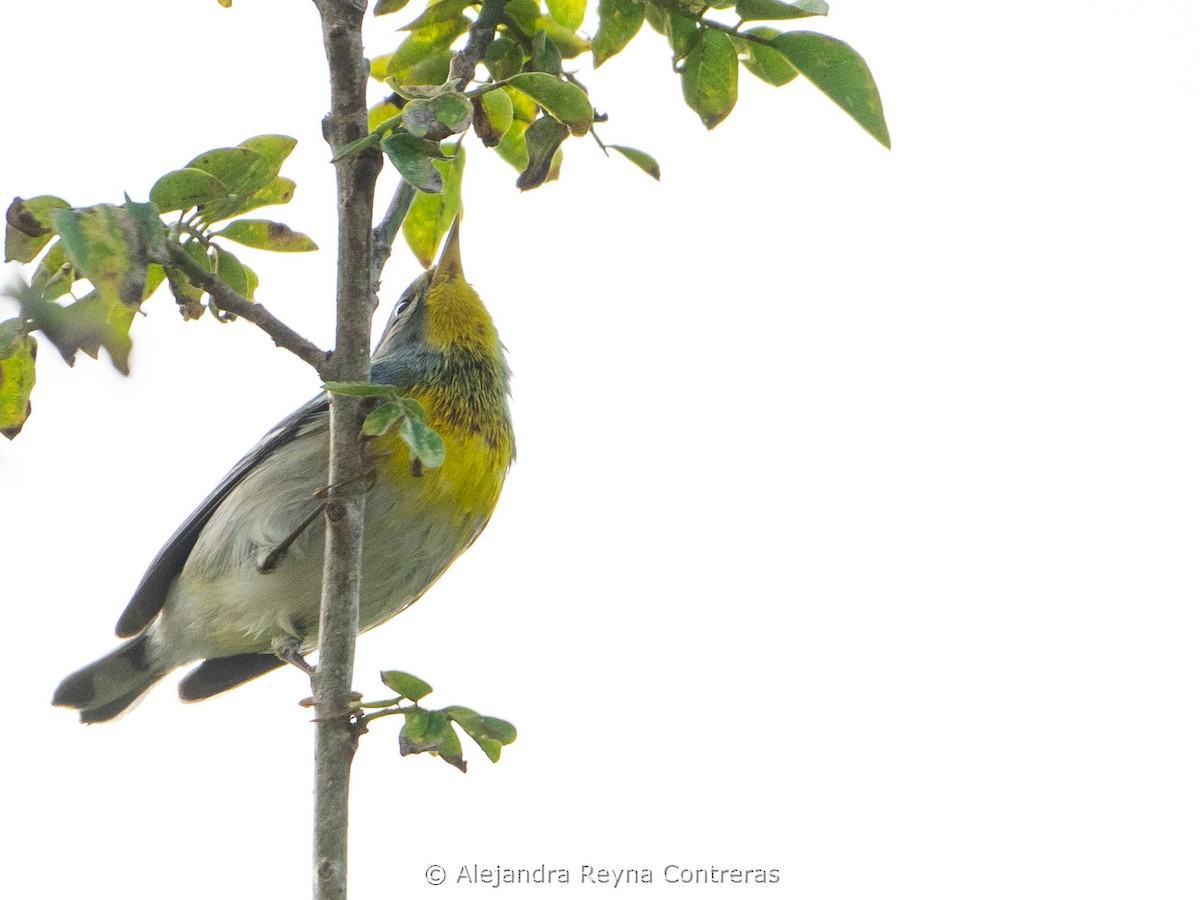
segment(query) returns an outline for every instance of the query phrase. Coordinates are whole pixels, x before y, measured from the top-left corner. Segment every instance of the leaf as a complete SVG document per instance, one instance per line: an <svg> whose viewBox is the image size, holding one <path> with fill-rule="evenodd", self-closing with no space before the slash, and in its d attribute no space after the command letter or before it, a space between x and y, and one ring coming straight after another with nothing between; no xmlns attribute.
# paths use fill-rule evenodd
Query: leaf
<svg viewBox="0 0 1200 900"><path fill-rule="evenodd" d="M300 252L313 251L319 249L314 241L306 235L294 231L287 225L269 220L249 219L240 219L232 222L213 236L226 238L248 247L279 252Z"/></svg>
<svg viewBox="0 0 1200 900"><path fill-rule="evenodd" d="M435 166L432 157L441 153L437 145L404 132L396 132L381 141L381 146L388 158L406 180L418 190L427 193L441 193L444 184L441 174Z"/></svg>
<svg viewBox="0 0 1200 900"><path fill-rule="evenodd" d="M213 149L201 154L187 164L186 168L199 169L213 176L227 187L230 194L241 195L250 193L266 184L267 178L259 184L256 173L263 167L259 154L253 150L243 147Z"/></svg>
<svg viewBox="0 0 1200 900"><path fill-rule="evenodd" d="M530 72L539 72L557 77L563 75L563 56L557 45L548 36L545 30L539 30L535 33L532 43L532 54L528 68Z"/></svg>
<svg viewBox="0 0 1200 900"><path fill-rule="evenodd" d="M491 90L476 97L474 103L474 129L483 144L488 147L496 147L513 123L513 106L509 96L504 90Z"/></svg>
<svg viewBox="0 0 1200 900"><path fill-rule="evenodd" d="M641 28L646 15L646 4L640 0L600 0L598 9L599 21L598 29L592 43L593 64L596 69L610 58L623 50Z"/></svg>
<svg viewBox="0 0 1200 900"><path fill-rule="evenodd" d="M629 147L617 145L607 145L607 149L615 150L656 180L660 180L661 172L659 165L653 157L642 151Z"/></svg>
<svg viewBox="0 0 1200 900"><path fill-rule="evenodd" d="M590 50L591 42L578 34L573 30L564 27L548 15L539 15L535 21L533 34L543 31L563 58L572 59Z"/></svg>
<svg viewBox="0 0 1200 900"><path fill-rule="evenodd" d="M406 242L419 262L426 268L432 266L437 249L455 217L462 210L461 193L462 177L465 164L465 148L459 146L454 157L448 160L433 160L434 165L441 174L443 185L441 193L418 193L412 202L401 226Z"/></svg>
<svg viewBox="0 0 1200 900"><path fill-rule="evenodd" d="M81 351L93 358L97 358L99 349L106 349L115 369L125 375L129 375L129 355L133 345L128 333L137 309L113 297L106 297L95 291L66 307L47 304L47 318L34 320L38 327L53 343L69 364L73 364L76 352Z"/></svg>
<svg viewBox="0 0 1200 900"><path fill-rule="evenodd" d="M740 18L746 21L757 20L782 20L827 15L829 8L825 0L795 0L791 4L782 0L737 0L735 7Z"/></svg>
<svg viewBox="0 0 1200 900"><path fill-rule="evenodd" d="M422 63L436 57L448 48L459 35L465 33L471 22L464 16L460 15L457 19L434 23L428 26L413 31L399 46L388 62L385 71L387 76L402 85L412 83L428 83L414 81L412 77L414 69Z"/></svg>
<svg viewBox="0 0 1200 900"><path fill-rule="evenodd" d="M373 132L384 123L401 114L401 109L389 101L385 100L370 107L368 111L368 129Z"/></svg>
<svg viewBox="0 0 1200 900"><path fill-rule="evenodd" d="M195 168L187 168L167 173L156 181L150 192L150 200L163 212L180 211L199 206L207 202L225 199L231 193L229 189L220 179L206 171Z"/></svg>
<svg viewBox="0 0 1200 900"><path fill-rule="evenodd" d="M521 73L509 79L507 84L531 98L551 116L568 127L572 133L578 136L586 135L592 126L594 111L586 93L576 85L563 81L554 76L542 73Z"/></svg>
<svg viewBox="0 0 1200 900"><path fill-rule="evenodd" d="M677 59L685 57L695 46L699 38L702 29L693 19L689 18L672 8L667 11L664 20L665 32L669 43Z"/></svg>
<svg viewBox="0 0 1200 900"><path fill-rule="evenodd" d="M246 196L228 196L221 200L209 201L202 204L202 213L205 221L212 223L267 206L289 203L295 192L296 186L295 181L277 175L264 187Z"/></svg>
<svg viewBox="0 0 1200 900"><path fill-rule="evenodd" d="M509 722L493 717L481 716L473 710L460 706L450 706L442 710L450 720L461 727L481 748L493 763L499 761L502 746L512 743L516 738L516 729Z"/></svg>
<svg viewBox="0 0 1200 900"><path fill-rule="evenodd" d="M445 462L445 446L442 437L422 420L408 415L397 425L397 433L410 449L413 458L419 461L426 470L440 467Z"/></svg>
<svg viewBox="0 0 1200 900"><path fill-rule="evenodd" d="M812 32L789 32L774 38L774 46L795 67L884 146L890 148L890 138L877 86L863 58L847 44L825 35Z"/></svg>
<svg viewBox="0 0 1200 900"><path fill-rule="evenodd" d="M259 157L251 171L247 175L250 190L259 190L266 186L278 175L283 163L298 143L295 138L283 135L268 134L254 136L242 142L237 146L254 151Z"/></svg>
<svg viewBox="0 0 1200 900"><path fill-rule="evenodd" d="M400 671L390 670L380 672L381 679L384 684L402 698L415 702L419 701L430 694L433 689L428 683L413 675Z"/></svg>
<svg viewBox="0 0 1200 900"><path fill-rule="evenodd" d="M729 35L703 27L698 42L684 60L681 76L685 101L700 117L705 126L710 130L726 118L736 104L738 67L737 52Z"/></svg>
<svg viewBox="0 0 1200 900"><path fill-rule="evenodd" d="M394 386L367 382L340 382L332 381L323 383L322 387L328 392L363 398L382 398L395 399L397 395L397 390Z"/></svg>
<svg viewBox="0 0 1200 900"><path fill-rule="evenodd" d="M799 76L799 72L779 51L759 43L735 38L735 43L738 47L740 60L746 69L761 80L778 87L787 84ZM772 39L781 33L776 29L764 26L745 30L744 34L753 35L767 39Z"/></svg>
<svg viewBox="0 0 1200 900"><path fill-rule="evenodd" d="M6 211L5 250L5 262L15 261L21 263L31 262L51 240L55 234L50 213L52 209L69 209L69 202L54 196L44 195L25 200L15 197Z"/></svg>
<svg viewBox="0 0 1200 900"><path fill-rule="evenodd" d="M453 133L462 133L469 128L473 118L474 108L469 98L460 93L448 93L434 101L437 120Z"/></svg>
<svg viewBox="0 0 1200 900"><path fill-rule="evenodd" d="M193 284L182 270L173 266L166 269L166 275L171 292L179 306L179 310L185 321L193 321L203 317L205 310L202 300L204 293L203 289ZM186 253L201 267L205 270L211 271L212 264L202 244L198 240L180 244Z"/></svg>
<svg viewBox="0 0 1200 900"><path fill-rule="evenodd" d="M568 136L567 126L548 116L543 116L530 125L525 132L525 142L528 154L528 164L517 179L517 187L523 191L535 188L546 182L549 178L555 153Z"/></svg>
<svg viewBox="0 0 1200 900"><path fill-rule="evenodd" d="M499 82L511 77L519 72L524 62L524 57L518 44L511 39L499 34L484 53L483 62L493 80Z"/></svg>
<svg viewBox="0 0 1200 900"><path fill-rule="evenodd" d="M378 407L366 415L361 430L362 435L369 437L376 437L386 433L397 423L404 414L404 409L402 405L396 402L389 402Z"/></svg>
<svg viewBox="0 0 1200 900"><path fill-rule="evenodd" d="M222 281L238 294L247 299L251 299L248 295L248 279L246 269L233 253L222 247L214 246L215 271Z"/></svg>
<svg viewBox="0 0 1200 900"><path fill-rule="evenodd" d="M19 434L31 411L30 396L36 380L35 366L37 343L34 337L25 333L24 324L19 318L0 323L0 433L11 441Z"/></svg>
<svg viewBox="0 0 1200 900"><path fill-rule="evenodd" d="M77 276L72 265L68 262L62 241L57 239L49 248L36 267L31 281L32 285L47 300L52 300L68 292Z"/></svg>
<svg viewBox="0 0 1200 900"><path fill-rule="evenodd" d="M446 715L439 711L417 710L408 714L399 736L400 752L402 756L423 752L428 752L440 757L465 773L466 764L462 757L461 744Z"/></svg>
<svg viewBox="0 0 1200 900"><path fill-rule="evenodd" d="M510 0L505 7L504 13L506 17L514 21L523 33L531 36L536 32L539 19L541 15L540 3L536 0Z"/></svg>
<svg viewBox="0 0 1200 900"><path fill-rule="evenodd" d="M144 290L148 263L145 240L135 218L126 209L110 205L98 205L80 209L54 209L50 212L55 230L59 233L66 255L81 275L89 280L101 296L135 306L140 304Z"/></svg>
<svg viewBox="0 0 1200 900"><path fill-rule="evenodd" d="M586 0L546 0L546 4L551 16L557 23L573 32L580 28L584 19L587 5Z"/></svg>
<svg viewBox="0 0 1200 900"><path fill-rule="evenodd" d="M396 12L402 9L408 4L409 0L378 0L373 10L374 16L381 16Z"/></svg>
<svg viewBox="0 0 1200 900"><path fill-rule="evenodd" d="M479 0L432 0L417 18L405 25L400 27L399 31L415 31L433 24L453 20L460 16L467 7L479 2Z"/></svg>

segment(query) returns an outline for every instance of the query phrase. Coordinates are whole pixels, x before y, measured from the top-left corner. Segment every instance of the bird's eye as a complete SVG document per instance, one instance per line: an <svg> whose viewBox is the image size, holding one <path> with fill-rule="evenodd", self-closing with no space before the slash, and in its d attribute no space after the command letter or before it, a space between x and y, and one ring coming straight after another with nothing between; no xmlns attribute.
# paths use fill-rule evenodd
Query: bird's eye
<svg viewBox="0 0 1200 900"><path fill-rule="evenodd" d="M412 301L412 297L406 295L401 298L397 304L392 314L393 318L399 315L411 305Z"/></svg>

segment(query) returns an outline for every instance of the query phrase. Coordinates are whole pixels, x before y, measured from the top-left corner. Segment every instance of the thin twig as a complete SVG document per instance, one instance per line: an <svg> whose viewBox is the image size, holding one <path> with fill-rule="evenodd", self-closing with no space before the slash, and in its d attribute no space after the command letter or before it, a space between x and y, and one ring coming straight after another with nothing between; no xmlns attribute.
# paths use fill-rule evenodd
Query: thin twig
<svg viewBox="0 0 1200 900"><path fill-rule="evenodd" d="M396 190L385 214L372 233L374 250L372 261L373 268L372 281L374 291L379 292L383 269L389 259L399 230L416 193L416 189L406 180L402 179Z"/></svg>
<svg viewBox="0 0 1200 900"><path fill-rule="evenodd" d="M271 314L263 305L249 301L234 290L214 273L206 269L188 254L178 242L168 241L165 246L169 258L160 261L183 271L189 281L209 294L215 306L222 311L239 316L256 325L271 337L276 345L291 352L314 367L323 379L327 379L327 367L331 354L317 346Z"/></svg>
<svg viewBox="0 0 1200 900"><path fill-rule="evenodd" d="M497 25L501 22L506 4L506 0L483 0L479 15L469 28L467 45L456 54L451 63L450 78L459 78L458 89L465 90L474 79L475 69L482 60L487 49L493 41Z"/></svg>

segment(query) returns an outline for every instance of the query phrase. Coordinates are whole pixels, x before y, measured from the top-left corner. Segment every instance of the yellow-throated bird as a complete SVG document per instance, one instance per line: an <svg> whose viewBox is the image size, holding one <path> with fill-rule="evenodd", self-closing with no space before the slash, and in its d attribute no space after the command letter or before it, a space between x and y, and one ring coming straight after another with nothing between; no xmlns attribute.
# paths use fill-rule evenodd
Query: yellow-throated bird
<svg viewBox="0 0 1200 900"><path fill-rule="evenodd" d="M121 714L170 671L198 660L203 662L183 679L178 691L185 702L207 698L299 658L316 645L323 560L323 528L302 526L319 506L316 495L328 481L328 401L323 394L287 417L250 451L176 532L153 561L117 625L117 636L128 639L112 653L64 679L54 695L53 704L78 709L83 723L105 722ZM482 531L494 509L515 450L508 404L508 370L495 328L478 295L463 278L456 221L436 266L418 277L403 294L372 357L371 381L394 386L423 404L429 424L446 442L445 462L440 468L422 470L399 437L383 436L370 444L376 474L366 502L360 615L361 631L381 624L417 600ZM287 547L276 566L264 572L263 560Z"/></svg>

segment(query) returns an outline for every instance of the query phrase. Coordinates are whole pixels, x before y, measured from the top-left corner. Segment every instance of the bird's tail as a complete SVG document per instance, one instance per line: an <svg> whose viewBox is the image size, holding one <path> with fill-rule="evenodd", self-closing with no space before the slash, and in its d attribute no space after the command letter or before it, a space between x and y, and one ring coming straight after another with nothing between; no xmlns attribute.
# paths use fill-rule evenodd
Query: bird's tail
<svg viewBox="0 0 1200 900"><path fill-rule="evenodd" d="M147 634L142 634L123 643L113 652L67 677L57 688L52 701L54 705L80 710L80 720L84 723L104 722L115 718L133 705L156 683L167 674L168 669L156 662Z"/></svg>

